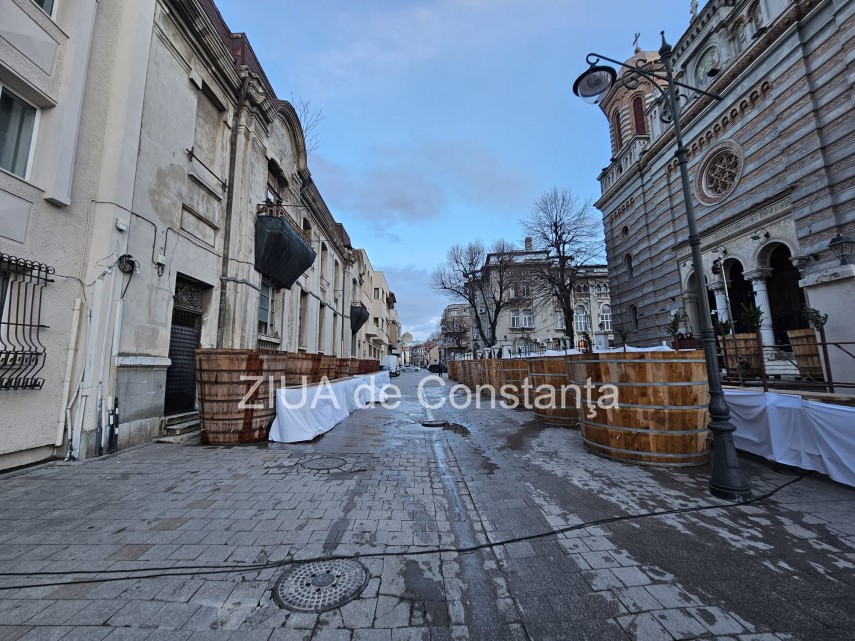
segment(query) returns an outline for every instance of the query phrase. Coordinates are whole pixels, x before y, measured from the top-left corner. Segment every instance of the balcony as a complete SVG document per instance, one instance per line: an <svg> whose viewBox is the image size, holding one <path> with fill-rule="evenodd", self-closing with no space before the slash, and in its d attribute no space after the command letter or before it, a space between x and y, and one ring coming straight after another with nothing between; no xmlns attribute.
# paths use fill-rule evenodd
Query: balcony
<svg viewBox="0 0 855 641"><path fill-rule="evenodd" d="M368 309L361 303L358 305L351 305L350 317L351 331L354 334L359 331L368 320L370 316Z"/></svg>
<svg viewBox="0 0 855 641"><path fill-rule="evenodd" d="M650 145L650 135L638 135L633 137L629 143L622 149L614 159L610 166L603 171L598 178L600 180L602 193L605 193L614 186L627 171L637 162Z"/></svg>
<svg viewBox="0 0 855 641"><path fill-rule="evenodd" d="M300 276L313 264L316 254L306 236L282 206L265 203L257 206L257 215L255 223L255 268L280 286L289 289Z"/></svg>

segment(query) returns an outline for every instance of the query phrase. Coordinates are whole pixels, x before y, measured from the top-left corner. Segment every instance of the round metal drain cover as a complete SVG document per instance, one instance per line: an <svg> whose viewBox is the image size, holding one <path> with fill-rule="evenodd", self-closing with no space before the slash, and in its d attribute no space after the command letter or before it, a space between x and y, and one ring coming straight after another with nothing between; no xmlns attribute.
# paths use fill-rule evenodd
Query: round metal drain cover
<svg viewBox="0 0 855 641"><path fill-rule="evenodd" d="M311 562L297 565L287 570L274 586L273 597L279 606L296 612L319 613L339 607L357 597L367 585L369 576L365 566L354 560L332 560Z"/></svg>
<svg viewBox="0 0 855 641"><path fill-rule="evenodd" d="M340 468L347 463L344 459L333 457L326 457L322 458L311 459L301 463L302 467L312 470L331 470Z"/></svg>

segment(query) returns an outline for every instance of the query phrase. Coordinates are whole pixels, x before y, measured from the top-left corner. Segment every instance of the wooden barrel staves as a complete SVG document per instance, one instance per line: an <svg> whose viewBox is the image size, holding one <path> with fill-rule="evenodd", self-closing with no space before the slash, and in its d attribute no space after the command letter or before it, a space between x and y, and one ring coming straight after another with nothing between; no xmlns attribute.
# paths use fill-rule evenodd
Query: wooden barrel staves
<svg viewBox="0 0 855 641"><path fill-rule="evenodd" d="M298 352L291 352L287 361L286 382L288 386L300 385L304 383L316 383L319 379L319 371L321 359L321 355Z"/></svg>
<svg viewBox="0 0 855 641"><path fill-rule="evenodd" d="M497 359L490 359L482 361L482 375L481 384L484 389L482 389L482 395L489 396L494 396L497 400L501 400L500 394L501 380L501 374L500 361Z"/></svg>
<svg viewBox="0 0 855 641"><path fill-rule="evenodd" d="M460 361L450 361L448 364L448 375L450 380L456 381L460 380Z"/></svg>
<svg viewBox="0 0 855 641"><path fill-rule="evenodd" d="M199 349L196 353L196 367L200 406L200 420L203 442L218 445L225 445L266 440L275 414L275 404L269 404L268 378L264 370L266 352L258 350L222 349Z"/></svg>
<svg viewBox="0 0 855 641"><path fill-rule="evenodd" d="M473 371L476 366L475 361L469 360L461 362L461 366L460 375L461 373L460 383L465 386L471 389L473 388Z"/></svg>
<svg viewBox="0 0 855 641"><path fill-rule="evenodd" d="M525 401L523 391L524 382L528 375L528 368L526 360L521 358L506 358L499 360L500 374L500 388L503 386L509 386L504 390L508 395L516 397L520 404L516 408L523 408L522 403Z"/></svg>
<svg viewBox="0 0 855 641"><path fill-rule="evenodd" d="M820 359L818 343L816 337L816 330L812 329L802 329L800 330L788 330L787 333L796 361L799 371L802 376L820 380L824 380L824 376L822 364Z"/></svg>
<svg viewBox="0 0 855 641"><path fill-rule="evenodd" d="M708 434L708 408L709 397L704 352L697 351L586 354L569 360L567 365L571 381L582 389L585 396L580 410L583 442L589 450L604 457L631 463L664 466L692 466L704 464L708 460L710 449ZM600 387L606 384L613 385L617 391L616 407L610 407L615 399ZM589 379L593 387L590 406L584 386Z"/></svg>
<svg viewBox="0 0 855 641"><path fill-rule="evenodd" d="M527 359L528 375L531 388L529 395L529 401L533 408L536 420L542 423L554 425L571 426L579 425L579 414L576 395L569 387L571 382L567 370L566 361L574 357L562 356L551 356L549 357L537 357Z"/></svg>
<svg viewBox="0 0 855 641"><path fill-rule="evenodd" d="M344 358L338 358L336 361L335 378L338 379L347 378L350 374L350 359Z"/></svg>
<svg viewBox="0 0 855 641"><path fill-rule="evenodd" d="M354 376L360 374L360 359L354 358L350 358L349 361L350 361L349 374L350 376Z"/></svg>
<svg viewBox="0 0 855 641"><path fill-rule="evenodd" d="M337 359L335 355L321 355L319 364L318 375L318 381L325 377L329 380L336 379Z"/></svg>

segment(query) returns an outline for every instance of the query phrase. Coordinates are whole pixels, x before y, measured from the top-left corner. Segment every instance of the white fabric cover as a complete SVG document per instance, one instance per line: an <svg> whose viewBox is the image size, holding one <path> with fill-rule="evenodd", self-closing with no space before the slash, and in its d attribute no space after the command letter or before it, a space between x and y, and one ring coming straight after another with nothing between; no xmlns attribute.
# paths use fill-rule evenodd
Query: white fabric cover
<svg viewBox="0 0 855 641"><path fill-rule="evenodd" d="M276 417L270 429L269 440L277 442L290 443L309 441L330 430L346 418L352 412L373 402L380 402L385 399L390 380L388 371L369 374L307 386L281 388L276 390Z"/></svg>
<svg viewBox="0 0 855 641"><path fill-rule="evenodd" d="M777 462L823 473L838 482L855 487L855 408L805 400L801 396L751 390L728 390L724 393L731 409L732 420L737 429L733 438L738 448Z"/></svg>

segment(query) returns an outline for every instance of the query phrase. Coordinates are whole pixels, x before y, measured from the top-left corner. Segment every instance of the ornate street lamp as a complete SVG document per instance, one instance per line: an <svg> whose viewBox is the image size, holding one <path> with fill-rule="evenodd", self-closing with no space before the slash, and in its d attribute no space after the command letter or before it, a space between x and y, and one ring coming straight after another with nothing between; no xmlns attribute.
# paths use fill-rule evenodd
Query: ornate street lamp
<svg viewBox="0 0 855 641"><path fill-rule="evenodd" d="M685 206L701 322L701 328L710 394L709 412L711 417L709 428L713 435L712 470L710 481L710 491L713 495L728 500L743 501L752 497L751 489L741 470L733 439L734 426L730 420L730 411L723 393L716 351L716 341L711 321L711 315L704 276L700 236L697 229L688 170L688 151L684 145L680 120L680 101L688 98L679 92L681 88L716 99L720 97L675 80L672 62L672 46L667 43L663 31L659 59L652 62L641 61L634 67L595 53L588 54L587 61L591 67L576 80L572 89L576 95L593 104L598 103L617 82L630 89L638 88L643 78L649 81L667 101L660 118L667 124L673 122L677 149L675 155L679 165ZM625 68L619 80L613 68L600 64L603 60Z"/></svg>

